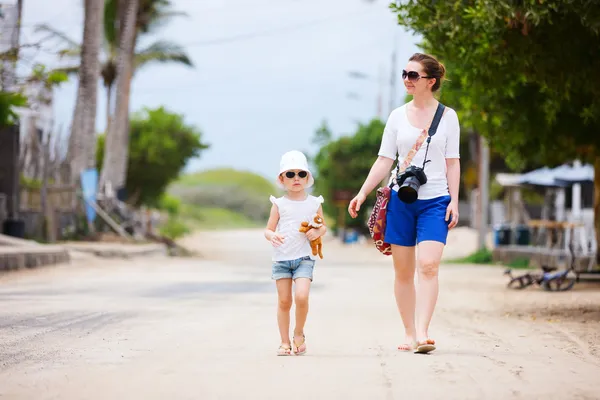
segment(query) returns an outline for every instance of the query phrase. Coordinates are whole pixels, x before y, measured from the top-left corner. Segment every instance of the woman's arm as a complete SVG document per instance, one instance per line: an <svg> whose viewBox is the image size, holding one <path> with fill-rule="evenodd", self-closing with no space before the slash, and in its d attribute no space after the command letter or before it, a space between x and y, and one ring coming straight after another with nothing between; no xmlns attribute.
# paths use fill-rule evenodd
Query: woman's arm
<svg viewBox="0 0 600 400"><path fill-rule="evenodd" d="M352 218L356 218L361 205L364 203L368 194L390 173L394 160L383 156L379 156L373 165L366 179L359 192L351 201L348 208L348 211Z"/></svg>
<svg viewBox="0 0 600 400"><path fill-rule="evenodd" d="M447 171L446 176L447 174L448 187L451 198L451 201L458 203L459 196L460 176L460 159L456 158L447 158L446 161Z"/></svg>
<svg viewBox="0 0 600 400"><path fill-rule="evenodd" d="M374 163L366 179L359 192L363 194L366 197L376 187L390 174L391 169L393 165L394 160L383 156L378 156L377 160Z"/></svg>

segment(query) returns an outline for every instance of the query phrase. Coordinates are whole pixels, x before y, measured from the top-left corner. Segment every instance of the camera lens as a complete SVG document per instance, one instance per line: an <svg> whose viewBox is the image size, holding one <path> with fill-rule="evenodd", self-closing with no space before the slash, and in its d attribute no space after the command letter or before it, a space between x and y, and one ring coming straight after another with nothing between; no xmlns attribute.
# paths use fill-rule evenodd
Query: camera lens
<svg viewBox="0 0 600 400"><path fill-rule="evenodd" d="M407 178L400 187L398 191L398 196L400 200L406 203L412 203L416 201L418 197L418 192L420 185L420 183L416 176L412 176Z"/></svg>

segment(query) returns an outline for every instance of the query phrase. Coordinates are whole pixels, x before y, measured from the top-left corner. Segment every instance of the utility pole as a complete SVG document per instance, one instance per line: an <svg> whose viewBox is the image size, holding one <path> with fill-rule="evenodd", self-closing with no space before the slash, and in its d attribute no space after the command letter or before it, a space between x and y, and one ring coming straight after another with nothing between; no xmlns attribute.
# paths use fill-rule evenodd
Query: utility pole
<svg viewBox="0 0 600 400"><path fill-rule="evenodd" d="M488 232L489 208L489 149L486 139L479 135L479 208L480 214L478 232L478 247L480 251L486 248L486 237Z"/></svg>
<svg viewBox="0 0 600 400"><path fill-rule="evenodd" d="M397 35L394 31L394 42L391 61L390 87L389 106L389 111L388 115L393 111L396 105L396 78L397 72L396 74L397 62Z"/></svg>

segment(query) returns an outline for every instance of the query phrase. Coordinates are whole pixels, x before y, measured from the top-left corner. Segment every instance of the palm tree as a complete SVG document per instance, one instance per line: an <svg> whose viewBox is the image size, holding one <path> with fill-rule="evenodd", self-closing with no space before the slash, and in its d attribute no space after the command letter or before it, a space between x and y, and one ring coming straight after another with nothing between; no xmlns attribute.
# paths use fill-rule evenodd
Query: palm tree
<svg viewBox="0 0 600 400"><path fill-rule="evenodd" d="M104 163L100 179L100 187L103 188L108 184L117 189L124 187L126 178L128 155L129 134L128 121L131 78L133 69L133 60L136 37L139 0L119 0L120 31L118 35L119 43L117 62L116 103L115 118L109 126L106 136Z"/></svg>
<svg viewBox="0 0 600 400"><path fill-rule="evenodd" d="M80 57L79 80L76 105L73 118L71 133L69 140L69 155L71 159L71 180L76 183L80 174L85 168L95 167L95 154L96 148L95 132L97 96L97 81L100 69L99 55L102 38L103 12L104 0L85 0L85 15L83 41L80 51Z"/></svg>
<svg viewBox="0 0 600 400"><path fill-rule="evenodd" d="M112 106L114 89L117 78L117 57L119 45L117 16L118 12L117 0L106 0L104 12L104 43L100 73L107 96L106 103L106 130L108 132L112 114ZM169 41L159 40L146 47L136 49L133 56L133 73L147 65L160 62L164 63L173 62L192 67L193 63L182 47ZM171 18L177 16L184 16L185 13L170 10L170 2L165 0L140 0L137 23L136 38L141 34L148 34ZM81 54L82 46L60 31L47 24L41 24L36 27L37 32L46 33L51 37L59 40L65 47L58 51L59 56L73 61L78 60ZM77 64L56 69L71 74L78 74L81 67Z"/></svg>

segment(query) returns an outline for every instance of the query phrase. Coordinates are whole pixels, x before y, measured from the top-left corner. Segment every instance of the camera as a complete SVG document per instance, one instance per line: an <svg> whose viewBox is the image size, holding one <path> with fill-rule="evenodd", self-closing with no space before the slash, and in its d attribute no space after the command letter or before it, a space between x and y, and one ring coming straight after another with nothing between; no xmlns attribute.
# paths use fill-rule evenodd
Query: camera
<svg viewBox="0 0 600 400"><path fill-rule="evenodd" d="M427 178L425 174L424 169L413 165L411 165L403 173L398 173L396 179L399 186L398 195L399 199L404 202L409 204L415 202L418 197L418 191L421 185L423 185L427 182Z"/></svg>

